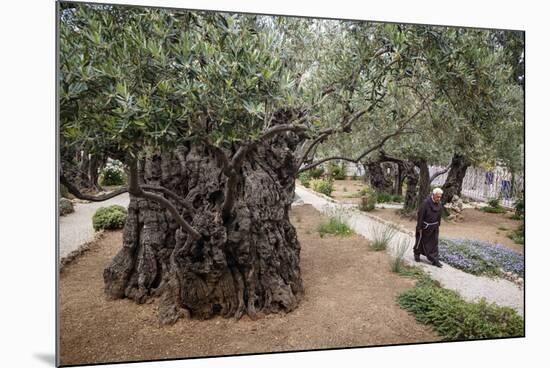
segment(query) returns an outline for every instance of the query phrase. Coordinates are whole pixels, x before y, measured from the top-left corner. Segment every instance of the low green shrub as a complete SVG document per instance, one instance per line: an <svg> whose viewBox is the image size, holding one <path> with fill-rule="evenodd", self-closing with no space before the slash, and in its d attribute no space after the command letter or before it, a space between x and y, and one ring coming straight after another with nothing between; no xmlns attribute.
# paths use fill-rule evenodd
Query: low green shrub
<svg viewBox="0 0 550 368"><path fill-rule="evenodd" d="M69 199L65 198L61 198L59 202L59 212L60 216L63 216L70 213L74 212L74 208L73 204Z"/></svg>
<svg viewBox="0 0 550 368"><path fill-rule="evenodd" d="M300 174L299 174L298 178L300 182L304 187L309 188L310 186L311 177L310 175L307 171Z"/></svg>
<svg viewBox="0 0 550 368"><path fill-rule="evenodd" d="M364 196L368 194L372 193L372 190L367 186L365 186L360 189L359 194L362 196Z"/></svg>
<svg viewBox="0 0 550 368"><path fill-rule="evenodd" d="M333 183L331 179L316 179L311 181L311 184L314 190L314 191L330 196L334 189Z"/></svg>
<svg viewBox="0 0 550 368"><path fill-rule="evenodd" d="M410 289L399 295L398 302L401 307L413 313L418 321L425 324L432 325L444 340L458 340L524 336L524 322L514 309L507 307L500 307L493 303L489 304L485 299L474 303L466 302L454 291L439 287L424 274L414 288Z"/></svg>
<svg viewBox="0 0 550 368"><path fill-rule="evenodd" d="M362 211L369 212L375 209L376 203L377 203L376 199L376 195L372 193L370 193L361 197L361 201L358 207L359 210Z"/></svg>
<svg viewBox="0 0 550 368"><path fill-rule="evenodd" d="M322 167L318 166L308 170L310 177L314 179L318 179L322 177L324 173L324 169Z"/></svg>
<svg viewBox="0 0 550 368"><path fill-rule="evenodd" d="M97 210L96 211L92 218L93 227L95 231L102 230L111 230L123 228L127 215L127 210L123 206L117 205L113 205L108 207L102 207Z"/></svg>
<svg viewBox="0 0 550 368"><path fill-rule="evenodd" d="M399 195L393 195L392 197L392 201L397 203L401 203L405 201L404 200L403 196Z"/></svg>
<svg viewBox="0 0 550 368"><path fill-rule="evenodd" d="M345 166L342 164L337 164L331 163L328 168L329 176L336 180L342 180L346 179L346 173Z"/></svg>
<svg viewBox="0 0 550 368"><path fill-rule="evenodd" d="M393 197L391 194L383 192L377 192L377 203L384 203L391 202Z"/></svg>

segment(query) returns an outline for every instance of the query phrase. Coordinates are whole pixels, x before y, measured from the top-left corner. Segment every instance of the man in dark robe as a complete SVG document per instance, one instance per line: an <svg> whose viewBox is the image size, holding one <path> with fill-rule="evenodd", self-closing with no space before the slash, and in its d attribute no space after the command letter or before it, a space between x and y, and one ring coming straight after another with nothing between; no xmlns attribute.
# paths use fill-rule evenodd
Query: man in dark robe
<svg viewBox="0 0 550 368"><path fill-rule="evenodd" d="M416 238L414 250L414 255L415 261L419 262L421 254L427 257L430 262L435 266L442 267L442 265L439 261L438 243L439 237L439 228L441 220L442 208L441 199L443 192L440 188L435 188L432 193L424 200L418 211L416 231Z"/></svg>

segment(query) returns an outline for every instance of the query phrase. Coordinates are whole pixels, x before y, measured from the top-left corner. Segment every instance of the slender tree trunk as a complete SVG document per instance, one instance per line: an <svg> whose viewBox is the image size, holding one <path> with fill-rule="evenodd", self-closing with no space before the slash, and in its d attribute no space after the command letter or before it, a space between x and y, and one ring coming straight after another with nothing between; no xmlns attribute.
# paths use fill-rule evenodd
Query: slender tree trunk
<svg viewBox="0 0 550 368"><path fill-rule="evenodd" d="M405 196L404 207L403 212L409 214L415 211L417 207L418 198L417 195L417 187L419 180L419 176L412 164L407 162L406 164L404 176L405 176L404 181L407 186Z"/></svg>
<svg viewBox="0 0 550 368"><path fill-rule="evenodd" d="M99 155L95 154L92 154L90 158L89 165L89 179L92 184L101 191L101 187L98 182L99 176L100 167L102 166L102 159Z"/></svg>
<svg viewBox="0 0 550 368"><path fill-rule="evenodd" d="M451 201L453 196L456 195L460 196L462 188L463 181L467 170L470 165L469 160L462 155L455 153L453 156L451 163L451 167L449 171L445 182L441 189L444 191L442 198L442 203L443 205Z"/></svg>
<svg viewBox="0 0 550 368"><path fill-rule="evenodd" d="M398 164L397 165L397 166L394 184L394 194L397 195L402 195L402 187L403 183L402 172L402 165Z"/></svg>
<svg viewBox="0 0 550 368"><path fill-rule="evenodd" d="M89 173L90 167L90 160L89 155L87 151L84 151L81 158L80 166L80 170L82 178L82 180L90 181Z"/></svg>
<svg viewBox="0 0 550 368"><path fill-rule="evenodd" d="M182 316L204 319L217 315L239 318L246 313L253 318L262 313L287 312L296 308L304 293L299 263L300 247L295 230L288 217L294 195L294 180L297 169L293 153L301 140L291 133L273 138L246 155L240 170L231 214L226 219L221 213L227 179L222 170L223 164L212 148L198 144L181 146L174 152L158 154L140 163L139 178L143 184L161 185L174 192L191 204L194 210L193 214L179 205L178 210L201 235L197 241L179 229L170 214L156 203L140 198L131 197L124 233L122 248L104 272L105 292L109 298L130 298L141 304L151 297L159 296L159 320L164 323L172 323Z"/></svg>
<svg viewBox="0 0 550 368"><path fill-rule="evenodd" d="M415 159L415 164L420 170L419 176L418 193L417 203L416 208L420 208L420 206L424 200L430 193L430 183L431 185L430 179L429 168L426 159Z"/></svg>

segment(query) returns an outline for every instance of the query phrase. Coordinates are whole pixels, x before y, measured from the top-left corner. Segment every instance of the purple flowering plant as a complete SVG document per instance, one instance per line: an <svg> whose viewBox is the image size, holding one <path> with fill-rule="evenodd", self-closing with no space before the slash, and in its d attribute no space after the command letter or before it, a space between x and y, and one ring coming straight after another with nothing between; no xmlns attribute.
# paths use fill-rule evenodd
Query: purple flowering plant
<svg viewBox="0 0 550 368"><path fill-rule="evenodd" d="M523 255L513 251L499 244L476 240L457 238L440 239L439 246L439 254L442 261L454 267L475 275L501 276L503 272L510 272L524 278L524 259Z"/></svg>

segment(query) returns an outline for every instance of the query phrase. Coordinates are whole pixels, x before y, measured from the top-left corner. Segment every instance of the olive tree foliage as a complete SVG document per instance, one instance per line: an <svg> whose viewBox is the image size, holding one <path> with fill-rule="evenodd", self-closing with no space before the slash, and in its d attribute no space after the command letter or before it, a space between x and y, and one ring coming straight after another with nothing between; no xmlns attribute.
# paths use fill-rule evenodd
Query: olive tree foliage
<svg viewBox="0 0 550 368"><path fill-rule="evenodd" d="M141 156L161 149L168 150L186 141L203 141L215 147L231 148L238 144L248 148L250 143L281 131L303 128L298 125L268 129L275 111L283 107L292 108L294 90L291 68L284 68L280 59L282 42L277 42L277 36L271 28L256 17L205 13L175 12L168 10L84 5L65 10L67 20L61 23L61 46L60 116L63 148L77 143L91 151L98 150L125 161L133 172L137 170L136 162ZM130 175L130 186L136 194L141 192ZM232 160L230 155L224 160Z"/></svg>
<svg viewBox="0 0 550 368"><path fill-rule="evenodd" d="M291 79L287 68L282 68L279 56L281 51L273 33L262 27L255 17L231 16L185 12L180 13L157 9L115 8L98 11L96 6L81 6L73 12L72 21L61 25L61 123L64 137L88 140L92 147L109 150L114 154L136 157L146 149L175 146L185 140L204 138L218 146L258 138L266 122L266 116L281 106L286 105Z"/></svg>
<svg viewBox="0 0 550 368"><path fill-rule="evenodd" d="M471 165L501 160L512 166L523 161L521 153L523 101L521 82L522 49L519 35L513 32L476 30L439 27L407 26L396 27L392 43L394 58L399 58L398 71L392 79L386 79L384 85L388 93L380 107L365 119L361 128L348 137L331 141L320 150L319 155L331 155L337 151L352 156L371 144L371 140L393 127L416 107L422 105L422 112L406 123L413 134L402 134L387 142L382 152L374 151L364 158L366 162L390 161L401 164L416 165L424 177L421 181L420 200L429 188L429 181L451 169L450 178L456 179L452 186L460 186L465 169ZM427 174L428 164L448 165L451 160L451 165L447 169L431 176ZM519 143L509 150L502 144L507 138ZM449 187L449 197L456 192L456 188Z"/></svg>
<svg viewBox="0 0 550 368"><path fill-rule="evenodd" d="M306 146L302 171L331 160L342 160L356 163L397 137L410 132L406 128L407 124L423 110L423 100L401 108L401 113L398 117L394 111L392 124L380 124L377 117L387 114L387 109L383 109L389 99L392 85L398 81L409 77L404 71L400 45L404 42L400 26L390 25L383 25L365 22L341 23L334 33L330 46L324 49L304 84L315 87L319 83L326 85L324 89L317 87L317 91L332 91L326 94L326 103L319 107L313 119L313 123L320 133L315 140ZM358 136L364 138L361 145L349 143L358 140ZM338 129L334 129L334 122L340 122Z"/></svg>
<svg viewBox="0 0 550 368"><path fill-rule="evenodd" d="M325 138L339 132L349 132L353 123L379 105L385 94L384 81L395 69L399 54L392 53L388 35L395 31L391 27L361 23L213 14L207 13L174 12L156 9L135 9L104 6L80 6L65 8L65 21L61 23L61 116L62 146L66 147L77 142L91 152L97 150L126 161L135 159L147 152L174 147L185 141L205 141L216 147L232 147L236 144L248 144L261 138L268 129L275 113L283 108L295 108L301 118L294 123L308 123L313 141L304 146L298 159L306 161L310 152ZM297 124L288 129L306 129Z"/></svg>

